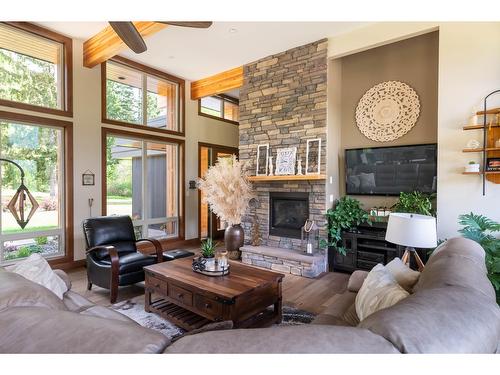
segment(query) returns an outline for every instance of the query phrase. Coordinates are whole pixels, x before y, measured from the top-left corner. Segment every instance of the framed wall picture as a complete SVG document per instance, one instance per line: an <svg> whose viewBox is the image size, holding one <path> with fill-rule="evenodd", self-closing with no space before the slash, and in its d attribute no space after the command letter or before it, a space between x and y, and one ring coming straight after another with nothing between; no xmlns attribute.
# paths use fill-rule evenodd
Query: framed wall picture
<svg viewBox="0 0 500 375"><path fill-rule="evenodd" d="M256 172L256 176L267 176L268 174L268 168L269 148L269 144L264 144L262 145L258 145L257 148Z"/></svg>
<svg viewBox="0 0 500 375"><path fill-rule="evenodd" d="M295 147L285 148L277 149L276 162L275 175L295 175L296 156L297 148Z"/></svg>
<svg viewBox="0 0 500 375"><path fill-rule="evenodd" d="M321 162L321 139L320 138L316 139L311 139L307 140L306 157L306 175L320 174Z"/></svg>
<svg viewBox="0 0 500 375"><path fill-rule="evenodd" d="M88 170L82 174L82 185L85 186L94 186L95 184L95 174Z"/></svg>

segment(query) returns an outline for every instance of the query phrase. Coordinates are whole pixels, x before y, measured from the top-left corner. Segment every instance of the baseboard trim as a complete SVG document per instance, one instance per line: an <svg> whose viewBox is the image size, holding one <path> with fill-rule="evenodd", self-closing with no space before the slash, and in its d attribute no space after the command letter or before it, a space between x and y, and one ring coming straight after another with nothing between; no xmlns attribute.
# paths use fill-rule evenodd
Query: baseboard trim
<svg viewBox="0 0 500 375"><path fill-rule="evenodd" d="M51 267L54 269L60 269L65 271L77 268L82 267L86 265L86 259L80 259L82 260L78 260L64 263L56 264L55 264Z"/></svg>

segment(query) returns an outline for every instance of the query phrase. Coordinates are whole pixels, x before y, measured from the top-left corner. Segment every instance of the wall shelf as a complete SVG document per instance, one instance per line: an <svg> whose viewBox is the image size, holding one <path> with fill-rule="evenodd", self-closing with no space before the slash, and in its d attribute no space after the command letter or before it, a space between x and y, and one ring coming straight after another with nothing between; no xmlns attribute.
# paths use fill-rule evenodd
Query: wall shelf
<svg viewBox="0 0 500 375"><path fill-rule="evenodd" d="M462 172L462 174L467 175L481 175L484 173L480 172ZM485 174L488 175L500 174L500 171L486 171Z"/></svg>
<svg viewBox="0 0 500 375"><path fill-rule="evenodd" d="M494 147L490 148L485 148L487 149L479 148L475 149L469 148L463 149L463 152L466 153L482 152L485 151L500 151L500 148L498 147Z"/></svg>
<svg viewBox="0 0 500 375"><path fill-rule="evenodd" d="M485 125L465 125L467 126L463 126L463 130L483 130L484 126ZM491 125L491 128L500 128L500 125L496 124L495 125ZM490 129L490 125L486 125L487 130L489 127Z"/></svg>
<svg viewBox="0 0 500 375"><path fill-rule="evenodd" d="M249 181L254 182L262 182L285 181L302 181L321 180L325 180L327 175L321 174L319 175L295 175L261 176L252 176L248 177Z"/></svg>

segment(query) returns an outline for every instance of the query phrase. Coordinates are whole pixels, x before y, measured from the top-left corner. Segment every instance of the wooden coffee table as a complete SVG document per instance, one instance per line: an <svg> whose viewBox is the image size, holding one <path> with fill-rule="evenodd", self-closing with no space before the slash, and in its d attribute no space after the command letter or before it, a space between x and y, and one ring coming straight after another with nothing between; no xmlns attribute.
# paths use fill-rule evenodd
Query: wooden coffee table
<svg viewBox="0 0 500 375"><path fill-rule="evenodd" d="M191 267L193 257L160 263L145 267L145 311L156 313L177 325L187 330L199 328L208 323L218 321L232 320L236 328L262 327L281 322L282 316L282 282L283 274L246 266L236 262L230 262L230 275L219 277L212 277L193 272ZM274 309L268 309L272 304Z"/></svg>

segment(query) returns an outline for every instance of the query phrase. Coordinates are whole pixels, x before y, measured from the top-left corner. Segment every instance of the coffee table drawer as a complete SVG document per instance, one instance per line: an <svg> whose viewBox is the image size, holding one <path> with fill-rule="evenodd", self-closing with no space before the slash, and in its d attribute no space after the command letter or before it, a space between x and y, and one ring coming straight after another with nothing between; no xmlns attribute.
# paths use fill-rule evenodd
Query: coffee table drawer
<svg viewBox="0 0 500 375"><path fill-rule="evenodd" d="M194 305L197 311L198 311L202 314L207 314L205 315L213 320L217 321L222 319L222 307L221 303L198 294L195 294L194 299Z"/></svg>
<svg viewBox="0 0 500 375"><path fill-rule="evenodd" d="M170 284L169 287L168 296L172 299L177 301L187 306L193 306L193 293L179 286L174 284Z"/></svg>
<svg viewBox="0 0 500 375"><path fill-rule="evenodd" d="M165 281L150 275L146 273L146 287L150 288L152 291L160 293L166 296L168 295L168 283Z"/></svg>

